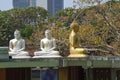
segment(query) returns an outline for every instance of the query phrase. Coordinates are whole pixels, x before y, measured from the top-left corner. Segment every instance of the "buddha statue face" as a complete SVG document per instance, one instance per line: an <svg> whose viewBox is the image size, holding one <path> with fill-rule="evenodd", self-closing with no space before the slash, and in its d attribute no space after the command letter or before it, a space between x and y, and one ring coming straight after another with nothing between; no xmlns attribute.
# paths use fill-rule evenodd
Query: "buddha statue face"
<svg viewBox="0 0 120 80"><path fill-rule="evenodd" d="M46 38L50 39L51 37L51 31L50 30L46 30L45 33Z"/></svg>
<svg viewBox="0 0 120 80"><path fill-rule="evenodd" d="M21 38L20 37L20 31L16 30L14 33L14 37L17 39Z"/></svg>

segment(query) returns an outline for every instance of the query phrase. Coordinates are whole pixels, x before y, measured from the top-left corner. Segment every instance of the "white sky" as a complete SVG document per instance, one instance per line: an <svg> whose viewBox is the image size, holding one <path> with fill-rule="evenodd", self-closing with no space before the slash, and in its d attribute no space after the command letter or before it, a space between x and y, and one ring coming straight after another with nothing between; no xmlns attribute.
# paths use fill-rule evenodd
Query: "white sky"
<svg viewBox="0 0 120 80"><path fill-rule="evenodd" d="M0 10L4 11L2 10L8 10L13 8L12 1L13 0L0 0ZM64 0L64 8L67 7L72 7L72 4L73 0Z"/></svg>
<svg viewBox="0 0 120 80"><path fill-rule="evenodd" d="M73 0L64 0L64 8L68 7L72 7L73 5Z"/></svg>
<svg viewBox="0 0 120 80"><path fill-rule="evenodd" d="M13 0L0 0L0 10L4 11L2 10L8 10L13 8L12 1ZM69 7L73 7L73 0L64 0L64 8ZM103 0L106 1L108 0Z"/></svg>
<svg viewBox="0 0 120 80"><path fill-rule="evenodd" d="M4 11L2 10L8 10L13 8L12 4L12 0L0 0L0 10Z"/></svg>

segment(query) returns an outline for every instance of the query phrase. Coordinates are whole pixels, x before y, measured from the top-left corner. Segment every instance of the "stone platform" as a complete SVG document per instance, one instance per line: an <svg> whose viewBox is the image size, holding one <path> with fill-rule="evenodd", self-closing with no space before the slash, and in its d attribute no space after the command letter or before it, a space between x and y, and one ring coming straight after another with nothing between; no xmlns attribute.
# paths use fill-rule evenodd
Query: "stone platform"
<svg viewBox="0 0 120 80"><path fill-rule="evenodd" d="M4 62L2 59L0 62L0 68L10 68L15 67L13 68L18 67L60 67L75 66L82 66L84 68L102 68L100 67L107 68L120 68L120 57L115 57L114 55L114 57L98 56L88 56L90 57L75 58L62 57L58 58L27 58L19 59L21 58L17 59L13 59L7 60L5 58Z"/></svg>
<svg viewBox="0 0 120 80"><path fill-rule="evenodd" d="M6 60L4 59L8 60L9 58L8 51L8 47L0 47L0 60Z"/></svg>

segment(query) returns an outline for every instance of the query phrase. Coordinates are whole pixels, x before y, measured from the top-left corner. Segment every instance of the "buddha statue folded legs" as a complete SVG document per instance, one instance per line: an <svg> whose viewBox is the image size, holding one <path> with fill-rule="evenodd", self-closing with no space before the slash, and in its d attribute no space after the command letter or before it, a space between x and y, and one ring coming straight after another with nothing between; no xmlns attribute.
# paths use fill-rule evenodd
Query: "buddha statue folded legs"
<svg viewBox="0 0 120 80"><path fill-rule="evenodd" d="M60 57L59 52L57 51L51 51L47 52L43 51L38 51L34 52L35 57L36 56L38 56L41 57L39 56L43 57L41 56L48 57Z"/></svg>
<svg viewBox="0 0 120 80"><path fill-rule="evenodd" d="M13 60L15 58L31 58L29 55L29 53L25 51L22 51L18 52L9 52L9 56L12 56Z"/></svg>
<svg viewBox="0 0 120 80"><path fill-rule="evenodd" d="M48 55L52 56L56 55L57 57L59 54L59 52L57 51L51 51L47 52L43 51L36 51L34 54L37 56L50 56Z"/></svg>
<svg viewBox="0 0 120 80"><path fill-rule="evenodd" d="M22 51L18 52L9 52L9 56L29 56L29 53L25 51Z"/></svg>
<svg viewBox="0 0 120 80"><path fill-rule="evenodd" d="M77 48L75 49L70 49L70 53L69 57L86 57L86 53L85 55L86 50L83 48Z"/></svg>

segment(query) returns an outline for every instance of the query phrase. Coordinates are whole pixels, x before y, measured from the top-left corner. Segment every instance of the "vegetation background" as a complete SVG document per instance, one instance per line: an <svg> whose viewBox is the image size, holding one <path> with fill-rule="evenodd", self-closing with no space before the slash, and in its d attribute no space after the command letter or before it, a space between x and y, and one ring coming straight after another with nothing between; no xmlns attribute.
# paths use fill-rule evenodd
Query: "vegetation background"
<svg viewBox="0 0 120 80"><path fill-rule="evenodd" d="M69 54L69 35L71 30L69 28L71 23L75 20L79 23L80 27L79 33L80 37L80 47L86 48L90 48L100 49L100 53L98 54L95 53L94 55L100 55L104 56L105 55L109 56L113 55L118 56L120 55L120 1L115 1L113 0L108 2L104 4L102 4L101 5L100 0L98 0L97 4L99 5L94 5L90 7L76 8L76 5L79 5L79 3L82 0L78 0L79 2L74 2L75 4L73 8L67 8L58 12L57 12L55 17L50 16L48 12L44 9L40 7L31 7L23 9L14 9L6 11L0 11L0 46L8 46L9 44L9 40L13 38L14 38L13 32L17 29L21 31L21 36L25 39L26 43L26 50L30 52L31 55L33 55L33 52L41 49L39 49L40 40L43 38L44 38L44 31L47 29L51 29L52 31L53 37L55 37L57 43L57 47L56 49L60 51L61 55L66 56ZM90 3L88 2L87 2L85 3Z"/></svg>

